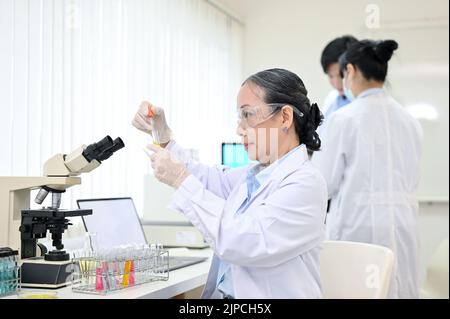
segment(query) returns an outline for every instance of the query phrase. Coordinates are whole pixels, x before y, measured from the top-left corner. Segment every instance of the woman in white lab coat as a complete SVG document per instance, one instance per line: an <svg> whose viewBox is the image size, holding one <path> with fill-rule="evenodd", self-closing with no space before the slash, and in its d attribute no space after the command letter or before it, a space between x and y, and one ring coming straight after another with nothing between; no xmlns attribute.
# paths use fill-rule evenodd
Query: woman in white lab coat
<svg viewBox="0 0 450 319"><path fill-rule="evenodd" d="M393 298L418 298L418 232L417 225L418 203L416 198L419 176L422 131L419 123L406 112L401 105L392 98L384 88L388 67L388 63L397 47L397 42L391 40L377 42L365 40L355 44L339 59L346 93L354 101L346 107L335 112L329 119L321 152L316 152L313 158L313 163L318 166L327 181L329 194L331 201L330 210L326 220L328 239L354 241L383 245L392 249L395 255L395 263L389 296Z"/></svg>
<svg viewBox="0 0 450 319"><path fill-rule="evenodd" d="M151 157L155 175L160 181L177 188L170 204L171 208L183 213L202 234L215 253L203 296L205 298L320 298L319 253L324 234L324 225L327 201L326 183L319 171L310 163L306 149L318 150L321 142L315 131L323 118L316 104L310 104L304 84L298 76L286 70L272 69L255 74L245 81L238 95L238 106L239 122L237 131L246 147L250 158L259 162L246 168L207 167L188 158L180 146L170 139L170 130L165 122L163 110L146 103L142 104L132 123L143 131L156 133L164 149L148 146L154 152Z"/></svg>

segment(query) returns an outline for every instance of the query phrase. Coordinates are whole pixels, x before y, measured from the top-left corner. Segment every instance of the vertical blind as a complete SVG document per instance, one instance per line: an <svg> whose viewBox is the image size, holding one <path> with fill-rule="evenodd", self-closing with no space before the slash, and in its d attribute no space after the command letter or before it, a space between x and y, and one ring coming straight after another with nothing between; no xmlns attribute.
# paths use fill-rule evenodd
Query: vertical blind
<svg viewBox="0 0 450 319"><path fill-rule="evenodd" d="M203 0L0 0L0 175L13 176L40 176L46 160L56 153L68 153L82 144L91 144L108 135L115 139L119 135L127 145L91 173L82 175L82 185L73 187L63 196L63 208L73 207L77 198L133 196L138 208L142 208L143 197L148 190L143 189L144 175L150 172L149 161L142 150L151 138L131 127L131 120L141 101L147 100L166 109L166 116L175 138L182 146L197 150L201 160L209 164L220 162L220 142L235 139L235 97L241 81L241 54L242 26Z"/></svg>

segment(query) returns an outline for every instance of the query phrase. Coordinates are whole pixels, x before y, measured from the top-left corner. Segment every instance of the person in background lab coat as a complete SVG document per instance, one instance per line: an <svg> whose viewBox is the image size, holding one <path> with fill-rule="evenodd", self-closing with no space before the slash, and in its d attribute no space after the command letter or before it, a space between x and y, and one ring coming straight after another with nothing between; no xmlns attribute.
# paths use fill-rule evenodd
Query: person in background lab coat
<svg viewBox="0 0 450 319"><path fill-rule="evenodd" d="M356 38L350 35L346 35L337 38L328 43L324 49L321 56L321 64L324 72L328 77L330 83L333 89L328 95L322 108L322 112L324 113L324 122L319 129L319 133L324 130L328 119L332 113L350 103L350 99L346 96L343 87L342 78L340 73L339 60L340 56L353 44L357 42Z"/></svg>
<svg viewBox="0 0 450 319"><path fill-rule="evenodd" d="M162 182L177 188L170 204L171 208L184 214L201 233L214 251L214 257L202 298L321 298L321 289L319 267L319 252L323 240L327 198L326 183L319 171L309 162L307 148L315 150L320 148L321 143L316 130L323 118L316 104L310 104L305 86L300 78L291 72L281 69L271 69L256 74L247 79L241 88L237 99L239 119L237 130L251 158L259 162L244 168L208 167L188 158L180 146L173 141L162 109L145 102L141 105L133 121L133 125L147 133L158 132L162 148L154 146L147 146L154 152L151 158L155 176Z"/></svg>
<svg viewBox="0 0 450 319"><path fill-rule="evenodd" d="M388 69L388 63L399 44L391 40L377 42L366 40L353 44L340 59L340 69L343 76L346 95L355 99L352 103L334 113L329 119L321 152L315 152L313 162L321 171L327 181L331 207L326 220L328 239L362 242L381 245L389 248L394 252L396 260L389 294L390 298L418 298L418 231L417 224L418 204L416 193L419 181L419 174L422 145L422 131L419 123L403 109L401 105L390 96L384 87Z"/></svg>
<svg viewBox="0 0 450 319"><path fill-rule="evenodd" d="M324 49L321 56L321 63L324 73L327 74L329 81L333 89L328 95L325 100L322 110L324 114L324 120L318 131L319 134L323 143L325 137L324 133L330 117L334 112L347 105L352 101L345 95L342 78L339 65L339 59L351 45L358 41L356 38L350 35L346 35L337 38L328 43ZM330 203L329 199L327 208L327 212L329 211ZM314 156L314 152L309 152L310 157Z"/></svg>

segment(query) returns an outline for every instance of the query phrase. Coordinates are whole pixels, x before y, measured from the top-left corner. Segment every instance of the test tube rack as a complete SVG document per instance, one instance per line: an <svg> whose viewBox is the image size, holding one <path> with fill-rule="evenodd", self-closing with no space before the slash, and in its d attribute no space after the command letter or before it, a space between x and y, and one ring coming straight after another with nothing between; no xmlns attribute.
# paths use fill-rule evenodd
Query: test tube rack
<svg viewBox="0 0 450 319"><path fill-rule="evenodd" d="M15 251L9 248L0 248L0 297L15 294L20 290L20 275L18 261L18 251Z"/></svg>
<svg viewBox="0 0 450 319"><path fill-rule="evenodd" d="M148 248L119 249L102 253L93 253L87 252L80 256L73 257L72 278L72 291L74 292L105 295L111 292L120 290L155 281L163 281L169 279L169 254L168 250L159 248L158 249L147 247Z"/></svg>

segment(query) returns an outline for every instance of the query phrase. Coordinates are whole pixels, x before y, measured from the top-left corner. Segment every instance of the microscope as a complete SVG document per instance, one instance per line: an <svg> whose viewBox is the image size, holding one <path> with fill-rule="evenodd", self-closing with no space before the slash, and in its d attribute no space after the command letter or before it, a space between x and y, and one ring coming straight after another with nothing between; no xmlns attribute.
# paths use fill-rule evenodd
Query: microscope
<svg viewBox="0 0 450 319"><path fill-rule="evenodd" d="M88 146L83 145L69 154L58 154L49 159L44 165L43 172L44 177L0 177L0 247L9 247L20 251L21 261L21 282L23 287L54 288L64 287L71 272L71 263L69 254L63 250L62 235L71 224L68 217L83 216L92 214L92 210L88 209L66 210L60 209L61 197L67 188L81 184L80 174L92 171L99 166L114 153L125 146L120 137L114 140L108 135L100 141ZM30 192L34 189L40 189L34 201L39 205L43 203L47 196L51 193L51 205L40 209L30 209ZM45 246L38 243L38 239L47 237L47 230L52 236L52 245L55 249L48 252Z"/></svg>

